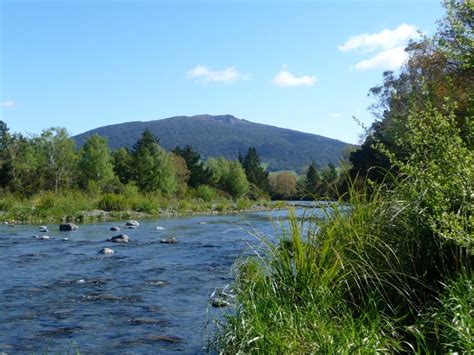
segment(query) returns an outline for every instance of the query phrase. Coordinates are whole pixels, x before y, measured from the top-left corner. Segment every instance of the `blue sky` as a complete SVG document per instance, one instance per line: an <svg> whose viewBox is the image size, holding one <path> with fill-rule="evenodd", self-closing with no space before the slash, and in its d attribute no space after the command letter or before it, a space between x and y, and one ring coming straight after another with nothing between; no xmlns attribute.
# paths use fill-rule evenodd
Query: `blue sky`
<svg viewBox="0 0 474 355"><path fill-rule="evenodd" d="M436 30L436 21L445 14L440 2L434 0L388 1L272 1L268 0L240 1L194 1L70 0L66 1L16 0L0 0L0 60L0 118L15 132L38 134L43 129L54 126L66 127L71 134L77 134L99 126L130 121L146 121L181 115L214 114L231 114L251 121L318 134L356 144L362 131L352 117L356 117L368 126L373 120L366 107L373 101L366 96L369 88L381 82L384 69L397 69L404 59L403 46L420 30L429 34Z"/></svg>

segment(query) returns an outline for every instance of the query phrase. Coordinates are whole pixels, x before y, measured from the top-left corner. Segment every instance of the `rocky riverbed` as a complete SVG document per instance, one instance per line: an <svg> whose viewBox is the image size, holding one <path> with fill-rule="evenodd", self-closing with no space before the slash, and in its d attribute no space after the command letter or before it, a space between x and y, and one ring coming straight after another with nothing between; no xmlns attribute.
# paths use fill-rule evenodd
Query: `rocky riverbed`
<svg viewBox="0 0 474 355"><path fill-rule="evenodd" d="M0 310L0 352L12 353L25 352L62 352L78 349L82 352L113 353L117 351L139 353L173 352L196 353L205 352L207 337L213 328L214 321L232 306L231 291L225 287L232 281L231 268L237 257L252 253L250 245L258 245L258 240L247 233L254 228L266 234L275 234L267 212L255 212L240 215L206 216L139 221L135 229L128 229L124 222L79 224L77 230L59 231L59 224L8 226L0 225ZM111 243L108 239L124 233L129 237L126 243ZM271 213L273 218L286 216L285 210ZM115 225L121 231L110 231Z"/></svg>

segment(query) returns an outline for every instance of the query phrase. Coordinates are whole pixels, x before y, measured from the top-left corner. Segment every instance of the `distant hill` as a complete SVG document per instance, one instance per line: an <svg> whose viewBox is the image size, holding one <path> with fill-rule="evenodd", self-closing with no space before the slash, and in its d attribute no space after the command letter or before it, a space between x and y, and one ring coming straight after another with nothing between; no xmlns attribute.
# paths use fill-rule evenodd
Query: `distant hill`
<svg viewBox="0 0 474 355"><path fill-rule="evenodd" d="M140 137L143 130L148 127L154 134L160 138L160 145L169 151L177 146L191 145L203 158L223 156L229 159L236 159L239 153L245 154L249 146L255 146L263 162L268 164L268 170L300 170L303 166L308 165L314 160L317 164L323 166L330 162L337 165L347 144L341 141L317 135L255 123L228 115L200 115L191 117L181 116L145 122L130 122L100 127L75 136L76 143L80 146L86 138L96 133L109 139L109 146L113 149L124 147L131 148Z"/></svg>

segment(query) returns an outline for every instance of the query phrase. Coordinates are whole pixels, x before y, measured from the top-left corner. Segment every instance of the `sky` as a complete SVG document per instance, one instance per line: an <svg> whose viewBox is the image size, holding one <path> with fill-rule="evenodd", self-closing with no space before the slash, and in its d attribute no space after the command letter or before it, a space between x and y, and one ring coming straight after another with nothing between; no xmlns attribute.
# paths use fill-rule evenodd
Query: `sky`
<svg viewBox="0 0 474 355"><path fill-rule="evenodd" d="M212 1L188 0L165 1L137 0L0 0L0 119L7 123L11 131L26 134L40 134L42 130L51 127L65 127L72 136L100 126L132 121L147 121L182 115L215 114L229 114L251 121L321 135L351 143L359 143L363 129L356 121L368 126L375 119L366 108L375 101L367 96L368 89L382 82L382 71L399 69L406 57L403 49L410 39L416 39L420 32L434 34L436 22L444 16L444 9L438 0L295 1L271 0Z"/></svg>

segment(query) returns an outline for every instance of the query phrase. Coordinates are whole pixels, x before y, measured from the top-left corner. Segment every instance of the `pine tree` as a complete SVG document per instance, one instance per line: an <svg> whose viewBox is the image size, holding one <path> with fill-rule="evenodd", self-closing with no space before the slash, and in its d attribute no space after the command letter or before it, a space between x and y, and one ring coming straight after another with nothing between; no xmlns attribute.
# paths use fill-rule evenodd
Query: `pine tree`
<svg viewBox="0 0 474 355"><path fill-rule="evenodd" d="M6 123L0 120L0 187L4 188L7 187L11 180L11 176L12 164L11 157L8 150L11 138L8 127Z"/></svg>
<svg viewBox="0 0 474 355"><path fill-rule="evenodd" d="M176 191L177 185L176 177L173 164L169 154L164 151L159 145L159 139L147 128L142 134L142 136L133 147L132 155L133 179L142 192L152 192L159 191L167 194Z"/></svg>
<svg viewBox="0 0 474 355"><path fill-rule="evenodd" d="M239 161L242 159L242 165L245 171L245 173L249 182L257 186L262 190L268 192L270 189L269 185L268 174L261 165L260 159L258 155L255 147L249 147L246 155L243 159L239 157Z"/></svg>
<svg viewBox="0 0 474 355"><path fill-rule="evenodd" d="M308 194L313 196L317 194L318 188L320 184L320 177L318 171L316 170L316 166L314 161L313 161L307 170L304 185L304 195Z"/></svg>
<svg viewBox="0 0 474 355"><path fill-rule="evenodd" d="M189 145L184 148L180 148L178 145L173 151L174 153L184 158L185 162L190 174L188 182L189 186L195 188L201 185L209 184L212 179L212 173L209 168L206 167L201 160L200 154L192 149Z"/></svg>

